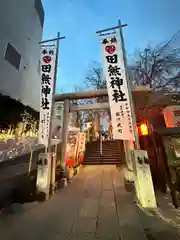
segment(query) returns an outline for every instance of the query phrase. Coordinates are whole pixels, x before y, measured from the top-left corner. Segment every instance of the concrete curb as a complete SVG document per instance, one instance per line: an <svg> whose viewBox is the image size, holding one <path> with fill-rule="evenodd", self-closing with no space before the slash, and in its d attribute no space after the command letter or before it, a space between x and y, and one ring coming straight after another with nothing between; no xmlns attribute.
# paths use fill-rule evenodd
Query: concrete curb
<svg viewBox="0 0 180 240"><path fill-rule="evenodd" d="M161 219L165 222L173 227L175 227L176 228L179 235L180 235L180 224L178 224L172 219L167 217L163 214L162 210L158 208L155 212L155 216L159 217Z"/></svg>
<svg viewBox="0 0 180 240"><path fill-rule="evenodd" d="M152 210L144 209L138 202L137 205L139 208L140 209L147 215L152 217L153 216L157 217L162 220L169 225L174 228L176 228L178 235L180 235L180 224L177 224L173 219L166 217L165 216L161 210L162 209L156 208L158 209L150 209Z"/></svg>

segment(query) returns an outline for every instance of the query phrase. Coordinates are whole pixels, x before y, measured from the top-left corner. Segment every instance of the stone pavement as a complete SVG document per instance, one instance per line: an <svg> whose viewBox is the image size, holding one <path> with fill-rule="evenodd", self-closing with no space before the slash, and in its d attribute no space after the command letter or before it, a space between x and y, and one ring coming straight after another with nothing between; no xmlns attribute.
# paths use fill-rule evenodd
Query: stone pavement
<svg viewBox="0 0 180 240"><path fill-rule="evenodd" d="M180 208L176 209L173 205L172 203L172 199L169 190L166 194L159 191L156 192L156 197L158 205L158 211L157 213L162 219L178 229L179 234L180 232ZM177 203L180 204L180 202Z"/></svg>
<svg viewBox="0 0 180 240"><path fill-rule="evenodd" d="M68 187L61 190L48 201L44 203L35 203L22 206L18 210L16 206L15 214L5 217L1 216L0 223L0 240L7 240L13 239L24 240L57 240L82 240L91 240L95 239L104 240L108 239L119 240L155 240L159 239L168 240L173 240L180 239L173 228L154 216L146 215L144 211L140 210L135 203L133 194L125 191L123 181L122 168L116 168L116 166L88 166L83 169L81 173Z"/></svg>

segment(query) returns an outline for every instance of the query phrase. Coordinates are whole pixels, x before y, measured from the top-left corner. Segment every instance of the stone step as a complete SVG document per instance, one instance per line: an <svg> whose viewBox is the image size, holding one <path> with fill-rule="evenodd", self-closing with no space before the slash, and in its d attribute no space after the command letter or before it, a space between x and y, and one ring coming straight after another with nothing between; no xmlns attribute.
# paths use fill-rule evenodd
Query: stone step
<svg viewBox="0 0 180 240"><path fill-rule="evenodd" d="M111 158L109 159L116 158L121 158L123 157L119 154L115 155L107 154L108 155L104 154L100 155L101 154L94 154L87 156L86 154L84 158L86 159L89 158L107 158L105 159Z"/></svg>
<svg viewBox="0 0 180 240"><path fill-rule="evenodd" d="M122 162L122 159L103 159L97 158L91 159L93 158L89 159L85 159L84 162L91 162L98 161L102 162L100 161L107 162L112 162L113 161Z"/></svg>
<svg viewBox="0 0 180 240"><path fill-rule="evenodd" d="M107 153L102 152L102 156L108 156L113 157L113 156L117 157L118 156L122 156L122 154L118 153L113 153L105 152ZM101 156L100 152L95 153L85 154L85 157L96 156Z"/></svg>
<svg viewBox="0 0 180 240"><path fill-rule="evenodd" d="M95 162L84 162L81 164L86 165L118 165L122 163L118 161L110 161L106 162L102 161L103 162L97 161L93 161Z"/></svg>
<svg viewBox="0 0 180 240"><path fill-rule="evenodd" d="M105 160L111 160L115 159L115 160L117 159L120 160L118 159L122 160L122 158L118 156L117 157L113 157L109 156L110 157L103 156L105 157L97 156L91 156L83 158L88 161L96 159Z"/></svg>
<svg viewBox="0 0 180 240"><path fill-rule="evenodd" d="M111 147L108 147L104 146L106 147L102 146L102 148L110 150L109 149L117 150L115 151L122 151L117 147L113 147L115 146ZM96 147L90 147L86 148L92 150L90 151L95 151L100 149L100 146Z"/></svg>
<svg viewBox="0 0 180 240"><path fill-rule="evenodd" d="M102 150L103 149L106 151L112 151L123 152L121 150L116 147L112 148L106 148L102 146ZM88 151L92 152L95 152L100 150L100 147L96 148L87 148L87 150L85 151L90 152Z"/></svg>
<svg viewBox="0 0 180 240"><path fill-rule="evenodd" d="M122 158L118 157L87 157L89 158L84 158L84 160L88 161L99 160L97 159L102 160L108 161L109 159L109 161L116 160L122 160Z"/></svg>
<svg viewBox="0 0 180 240"><path fill-rule="evenodd" d="M85 158L84 161L98 161L96 160L103 161L122 161L122 159L120 158Z"/></svg>
<svg viewBox="0 0 180 240"><path fill-rule="evenodd" d="M106 150L107 151L113 151L122 152L120 149L116 148L104 148L102 145L102 149ZM96 148L87 148L87 151L96 152L94 151L99 151L100 149L100 147Z"/></svg>

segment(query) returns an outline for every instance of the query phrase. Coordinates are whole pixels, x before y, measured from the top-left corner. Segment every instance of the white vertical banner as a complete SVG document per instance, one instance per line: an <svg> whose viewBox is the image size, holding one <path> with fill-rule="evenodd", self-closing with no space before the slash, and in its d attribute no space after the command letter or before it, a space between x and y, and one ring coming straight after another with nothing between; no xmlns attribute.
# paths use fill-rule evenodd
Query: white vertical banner
<svg viewBox="0 0 180 240"><path fill-rule="evenodd" d="M53 138L58 135L60 137L61 134L60 133L62 132L63 122L64 106L64 102L55 102L53 108L54 106L52 118L52 123L51 127L52 131L52 138ZM58 131L59 126L60 128Z"/></svg>
<svg viewBox="0 0 180 240"><path fill-rule="evenodd" d="M69 126L74 127L76 126L77 116L77 112L70 112Z"/></svg>
<svg viewBox="0 0 180 240"><path fill-rule="evenodd" d="M40 113L39 134L39 142L47 147L48 147L48 142L50 131L51 112L52 110L52 102L54 86L55 63L56 55L56 50L54 46L42 46L41 53L41 77L40 98Z"/></svg>
<svg viewBox="0 0 180 240"><path fill-rule="evenodd" d="M78 154L85 151L85 133L83 132L79 132L79 136L78 141L79 144L78 149Z"/></svg>
<svg viewBox="0 0 180 240"><path fill-rule="evenodd" d="M103 68L107 86L111 115L112 119L113 135L114 139L129 140L135 140L133 125L132 116L132 109L131 109L129 93L126 76L125 70L125 66L123 58L123 52L120 38L119 34L112 34L107 36L103 36L101 39L103 58Z"/></svg>
<svg viewBox="0 0 180 240"><path fill-rule="evenodd" d="M59 124L62 128L63 124L63 120L64 108L64 102L56 102L54 105L54 110L55 108L54 112L54 116L58 121L58 126Z"/></svg>

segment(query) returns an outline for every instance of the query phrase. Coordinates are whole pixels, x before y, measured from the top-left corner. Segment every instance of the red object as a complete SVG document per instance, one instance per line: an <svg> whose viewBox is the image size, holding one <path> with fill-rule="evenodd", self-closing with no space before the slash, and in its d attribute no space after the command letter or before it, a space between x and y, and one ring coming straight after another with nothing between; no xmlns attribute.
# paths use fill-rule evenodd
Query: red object
<svg viewBox="0 0 180 240"><path fill-rule="evenodd" d="M75 160L71 158L70 159L67 151L66 158L66 166L70 167L74 167L79 163L83 162L84 158L83 154L82 156L81 154L77 160Z"/></svg>
<svg viewBox="0 0 180 240"><path fill-rule="evenodd" d="M77 166L76 165L76 161L71 159L70 159L66 161L66 166L71 167Z"/></svg>
<svg viewBox="0 0 180 240"><path fill-rule="evenodd" d="M79 162L83 162L84 158L83 154L81 157L80 155Z"/></svg>
<svg viewBox="0 0 180 240"><path fill-rule="evenodd" d="M43 61L47 64L51 62L51 56L46 55L46 56L43 57Z"/></svg>
<svg viewBox="0 0 180 240"><path fill-rule="evenodd" d="M113 54L115 52L116 48L114 45L109 45L105 47L105 49L109 54Z"/></svg>
<svg viewBox="0 0 180 240"><path fill-rule="evenodd" d="M76 161L70 158L69 159L68 151L66 154L66 166L70 167L74 167L76 165Z"/></svg>

